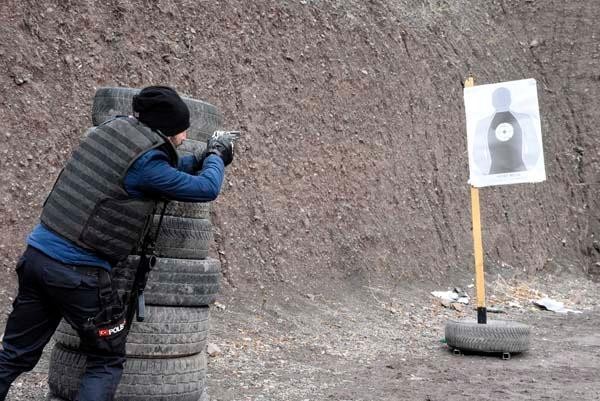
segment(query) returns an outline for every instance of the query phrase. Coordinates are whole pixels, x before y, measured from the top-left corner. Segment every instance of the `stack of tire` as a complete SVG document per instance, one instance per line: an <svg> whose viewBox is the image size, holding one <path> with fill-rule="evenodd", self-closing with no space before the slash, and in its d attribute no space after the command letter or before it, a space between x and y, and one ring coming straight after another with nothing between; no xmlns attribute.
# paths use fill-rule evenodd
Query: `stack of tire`
<svg viewBox="0 0 600 401"><path fill-rule="evenodd" d="M182 203L173 201L168 203L159 230L157 226L162 208L156 211L150 229L158 234L155 249L157 262L150 274L145 291L146 317L144 322L133 321L126 345L127 360L115 401L208 401L205 382L206 372L206 342L209 329L209 307L215 300L219 290L220 276L220 261L207 257L212 234L209 203ZM86 355L79 351L79 338L70 325L62 321L55 334L56 344L50 357L49 376L50 400L75 400L86 361ZM188 138L178 150L181 157L203 146L214 130L220 128L222 119L215 107L203 101L182 97L190 109L191 125L188 131ZM97 125L117 115L131 115L131 98L140 90L129 88L99 88L95 95L93 109L93 124ZM127 297L132 284L139 260L139 255L131 255L112 270L112 280L122 297Z"/></svg>

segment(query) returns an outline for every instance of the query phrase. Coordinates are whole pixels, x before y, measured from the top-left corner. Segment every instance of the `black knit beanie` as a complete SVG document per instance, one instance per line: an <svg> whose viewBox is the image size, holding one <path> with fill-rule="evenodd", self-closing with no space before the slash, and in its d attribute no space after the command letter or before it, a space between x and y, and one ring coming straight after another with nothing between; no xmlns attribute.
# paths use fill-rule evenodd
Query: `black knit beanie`
<svg viewBox="0 0 600 401"><path fill-rule="evenodd" d="M190 114L187 106L174 89L163 86L152 86L142 89L138 94L133 97L132 105L133 111L137 113L138 120L153 129L158 130L163 134L167 136L173 136L186 130L190 125Z"/></svg>

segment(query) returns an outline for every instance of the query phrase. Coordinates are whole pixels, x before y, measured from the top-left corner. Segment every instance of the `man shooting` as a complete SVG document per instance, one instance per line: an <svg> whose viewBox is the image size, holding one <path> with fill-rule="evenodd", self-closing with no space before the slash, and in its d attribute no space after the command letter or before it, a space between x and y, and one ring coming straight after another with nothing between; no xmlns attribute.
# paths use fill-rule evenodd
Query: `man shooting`
<svg viewBox="0 0 600 401"><path fill-rule="evenodd" d="M190 125L189 109L174 89L160 86L152 86L143 89L133 100L134 116L118 117L92 129L67 162L43 206L40 221L27 238L27 248L17 263L18 293L6 325L0 357L0 401L4 400L13 381L22 373L34 367L63 317L81 336L81 349L87 356L86 368L79 390L79 401L113 400L125 363L126 311L111 286L110 272L114 265L127 257L139 244L148 220L156 209L157 200L165 198L184 202L207 202L216 199L220 191L224 175L224 168L233 161L233 135L217 135L208 140L206 150L179 159L175 148L186 139L186 130Z"/></svg>

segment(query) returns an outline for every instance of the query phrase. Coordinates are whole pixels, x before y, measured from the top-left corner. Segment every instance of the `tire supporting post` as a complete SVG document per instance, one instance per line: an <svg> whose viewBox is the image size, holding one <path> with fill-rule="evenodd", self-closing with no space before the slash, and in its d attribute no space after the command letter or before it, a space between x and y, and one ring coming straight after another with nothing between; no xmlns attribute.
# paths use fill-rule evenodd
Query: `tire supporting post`
<svg viewBox="0 0 600 401"><path fill-rule="evenodd" d="M479 194L478 188L471 186L472 223L474 247L475 268L476 274L475 280L477 307L477 320L479 324L487 324L487 313L485 303L485 288L483 260L483 251L480 213ZM464 87L474 87L474 81L473 77L469 77L465 82Z"/></svg>

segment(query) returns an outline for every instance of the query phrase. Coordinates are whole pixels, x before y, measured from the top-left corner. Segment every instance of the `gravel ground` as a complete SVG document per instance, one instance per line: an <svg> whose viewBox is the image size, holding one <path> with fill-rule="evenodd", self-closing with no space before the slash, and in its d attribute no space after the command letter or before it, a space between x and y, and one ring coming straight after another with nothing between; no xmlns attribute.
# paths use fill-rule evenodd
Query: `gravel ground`
<svg viewBox="0 0 600 401"><path fill-rule="evenodd" d="M506 313L488 313L488 319L508 319L532 325L531 351L513 357L507 361L497 356L467 355L455 356L443 342L445 322L449 319L476 316L471 306L443 305L429 291L449 289L430 283L399 287L387 287L382 284L301 293L292 288L274 288L263 292L261 297L243 296L229 289L212 310L212 326L209 342L219 350L209 359L208 382L211 401L234 401L267 400L272 401L369 400L495 400L499 397L510 400L597 400L600 396L600 381L596 373L600 367L600 335L597 331L600 315L596 297L600 289L598 284L566 275L547 277L543 280L508 280L491 274L488 278L488 302ZM20 377L11 390L8 400L42 400L47 394L47 365L43 359L34 372ZM539 309L528 302L527 297L534 297L546 295L584 313L565 315ZM474 289L467 280L457 284L472 296ZM274 294L287 294L282 299Z"/></svg>

